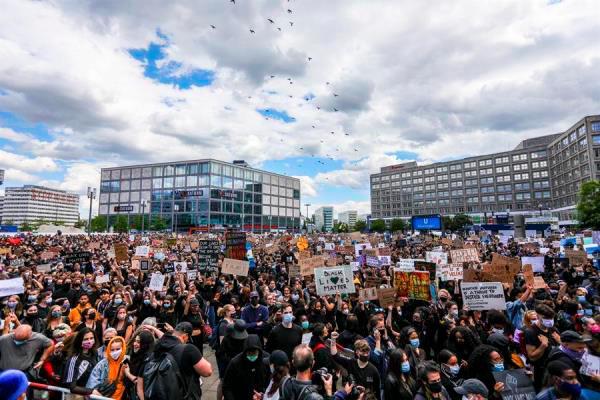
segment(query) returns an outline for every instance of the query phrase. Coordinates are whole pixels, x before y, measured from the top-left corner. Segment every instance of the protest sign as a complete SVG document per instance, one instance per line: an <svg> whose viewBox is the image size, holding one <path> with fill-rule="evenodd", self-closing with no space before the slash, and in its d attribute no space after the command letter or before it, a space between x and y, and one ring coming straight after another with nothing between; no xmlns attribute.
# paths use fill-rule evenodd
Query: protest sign
<svg viewBox="0 0 600 400"><path fill-rule="evenodd" d="M10 266L15 268L19 268L24 266L24 260L19 258L18 258L10 261Z"/></svg>
<svg viewBox="0 0 600 400"><path fill-rule="evenodd" d="M149 271L149 269L150 265L149 260L145 259L146 260L142 259L141 261L140 259L140 270L143 271Z"/></svg>
<svg viewBox="0 0 600 400"><path fill-rule="evenodd" d="M83 251L81 252L71 253L65 257L65 263L69 264L80 263L89 262L89 261L91 257L91 253L88 251Z"/></svg>
<svg viewBox="0 0 600 400"><path fill-rule="evenodd" d="M150 248L151 247L143 245L145 246L137 246L135 252L135 256L146 257L148 257L150 252Z"/></svg>
<svg viewBox="0 0 600 400"><path fill-rule="evenodd" d="M380 268L382 266L390 266L391 264L391 256L378 256L379 264Z"/></svg>
<svg viewBox="0 0 600 400"><path fill-rule="evenodd" d="M324 249L327 251L333 251L335 250L335 246L334 243L325 243L324 245Z"/></svg>
<svg viewBox="0 0 600 400"><path fill-rule="evenodd" d="M365 278L365 284L364 282L365 288L376 287L376 288L380 287L383 281L382 278L378 277L369 276Z"/></svg>
<svg viewBox="0 0 600 400"><path fill-rule="evenodd" d="M521 262L523 266L527 264L531 265L532 267L533 272L543 273L544 271L544 257L528 257L525 256L521 257Z"/></svg>
<svg viewBox="0 0 600 400"><path fill-rule="evenodd" d="M233 259L225 258L222 263L221 272L224 274L231 274L237 276L247 276L249 268L249 263L248 261Z"/></svg>
<svg viewBox="0 0 600 400"><path fill-rule="evenodd" d="M289 277L300 277L301 275L300 266L296 264L293 264L289 266L289 274L288 272Z"/></svg>
<svg viewBox="0 0 600 400"><path fill-rule="evenodd" d="M24 283L23 278L19 277L17 278L2 280L0 280L0 297L8 296L15 294L20 294L24 293Z"/></svg>
<svg viewBox="0 0 600 400"><path fill-rule="evenodd" d="M173 274L175 272L175 268L174 265L169 263L164 266L164 272L167 274Z"/></svg>
<svg viewBox="0 0 600 400"><path fill-rule="evenodd" d="M454 250L450 250L450 256L452 260L452 263L457 264L461 264L467 262L479 262L479 254L477 249L473 248L466 248L464 249Z"/></svg>
<svg viewBox="0 0 600 400"><path fill-rule="evenodd" d="M359 292L359 301L364 302L365 300L369 300L369 301L373 300L377 300L378 298L377 288L375 287L368 287L370 288L360 289Z"/></svg>
<svg viewBox="0 0 600 400"><path fill-rule="evenodd" d="M355 287L353 281L353 277L352 268L349 266L339 266L335 267L316 268L314 271L317 293L319 296L336 294L337 293L355 293Z"/></svg>
<svg viewBox="0 0 600 400"><path fill-rule="evenodd" d="M431 262L428 262L420 260L415 260L414 266L416 271L427 271L430 275L430 280L435 283L436 277L436 264Z"/></svg>
<svg viewBox="0 0 600 400"><path fill-rule="evenodd" d="M399 271L404 272L411 272L415 270L414 264L416 260L414 259L401 259L396 263L396 268L394 269Z"/></svg>
<svg viewBox="0 0 600 400"><path fill-rule="evenodd" d="M350 240L355 241L360 241L362 238L362 234L359 232L352 232L349 234Z"/></svg>
<svg viewBox="0 0 600 400"><path fill-rule="evenodd" d="M151 275L151 279L149 285L149 289L153 291L162 291L165 279L164 275L160 273L154 273Z"/></svg>
<svg viewBox="0 0 600 400"><path fill-rule="evenodd" d="M49 260L53 259L57 257L57 253L46 251L45 251L40 254L40 259L45 260Z"/></svg>
<svg viewBox="0 0 600 400"><path fill-rule="evenodd" d="M110 281L110 277L108 274L104 274L102 275L97 275L95 279L95 283L98 284L109 283Z"/></svg>
<svg viewBox="0 0 600 400"><path fill-rule="evenodd" d="M531 264L527 264L522 267L524 279L527 285L532 285L533 287L534 281L534 273Z"/></svg>
<svg viewBox="0 0 600 400"><path fill-rule="evenodd" d="M398 291L399 297L406 297L410 299L429 301L431 300L429 272L416 271L412 272L406 272L394 271L394 286Z"/></svg>
<svg viewBox="0 0 600 400"><path fill-rule="evenodd" d="M101 243L97 242L90 242L88 245L88 250L92 251L97 250L101 248Z"/></svg>
<svg viewBox="0 0 600 400"><path fill-rule="evenodd" d="M515 276L521 271L521 263L520 259L503 256L497 253L493 253L491 265L487 264L483 266L484 275L487 276L486 280L491 281L496 281L496 279L501 282L506 283L512 286Z"/></svg>
<svg viewBox="0 0 600 400"><path fill-rule="evenodd" d="M565 249L565 255L569 260L569 262L571 266L583 265L587 263L587 254L585 251L579 250L575 250Z"/></svg>
<svg viewBox="0 0 600 400"><path fill-rule="evenodd" d="M377 289L377 295L379 303L382 308L386 308L390 305L394 305L396 297L397 289L395 288L385 288L381 289Z"/></svg>
<svg viewBox="0 0 600 400"><path fill-rule="evenodd" d="M129 258L128 255L128 245L123 243L118 243L114 245L115 258L118 263L123 262L127 262Z"/></svg>
<svg viewBox="0 0 600 400"><path fill-rule="evenodd" d="M296 244L297 248L301 251L304 251L308 249L309 245L308 241L306 237L303 236L299 238Z"/></svg>
<svg viewBox="0 0 600 400"><path fill-rule="evenodd" d="M225 235L225 257L231 259L244 260L247 252L246 247L246 232L231 231L227 231Z"/></svg>
<svg viewBox="0 0 600 400"><path fill-rule="evenodd" d="M366 264L367 266L376 267L380 267L379 260L380 259L376 256L371 256L367 255L366 258Z"/></svg>
<svg viewBox="0 0 600 400"><path fill-rule="evenodd" d="M584 375L590 376L594 376L600 374L600 357L593 355L586 351L581 359L581 364L580 373Z"/></svg>
<svg viewBox="0 0 600 400"><path fill-rule="evenodd" d="M539 252L541 253L539 254L546 255L550 250L550 248L544 247L540 247Z"/></svg>
<svg viewBox="0 0 600 400"><path fill-rule="evenodd" d="M335 246L335 252L339 254L349 255L353 255L355 251L355 250L354 246L348 245L341 246L339 245L337 246Z"/></svg>
<svg viewBox="0 0 600 400"><path fill-rule="evenodd" d="M362 254L368 257L377 257L378 255L378 249L374 248L376 249L370 248L372 249L365 249Z"/></svg>
<svg viewBox="0 0 600 400"><path fill-rule="evenodd" d="M600 245L600 231L592 231L592 242L597 244Z"/></svg>
<svg viewBox="0 0 600 400"><path fill-rule="evenodd" d="M462 264L456 264L452 263L454 264L450 264L438 266L439 270L439 278L443 281L453 281L462 280L464 276L464 269Z"/></svg>
<svg viewBox="0 0 600 400"><path fill-rule="evenodd" d="M362 255L364 250L371 249L372 247L371 243L359 243L361 244L356 244L354 245L355 251L355 256L358 257Z"/></svg>
<svg viewBox="0 0 600 400"><path fill-rule="evenodd" d="M51 272L51 268L52 268L50 263L46 263L48 264L39 264L35 267L38 272L42 272L47 273Z"/></svg>
<svg viewBox="0 0 600 400"><path fill-rule="evenodd" d="M388 247L382 247L378 248L378 255L381 256L386 256L391 257L391 249Z"/></svg>
<svg viewBox="0 0 600 400"><path fill-rule="evenodd" d="M308 276L314 273L315 268L324 266L324 259L320 255L315 257L305 258L298 261L300 268L300 272L302 276Z"/></svg>
<svg viewBox="0 0 600 400"><path fill-rule="evenodd" d="M131 268L134 269L139 269L140 267L140 259L138 258L133 258L131 261Z"/></svg>
<svg viewBox="0 0 600 400"><path fill-rule="evenodd" d="M428 262L432 262L438 265L444 265L448 264L448 257L447 253L443 252L439 252L430 251L426 252L426 261Z"/></svg>
<svg viewBox="0 0 600 400"><path fill-rule="evenodd" d="M487 310L505 310L506 306L504 293L502 283L498 282L481 283L479 282L472 283L463 281L461 284L462 297L465 305L469 307L470 310L480 311Z"/></svg>
<svg viewBox="0 0 600 400"><path fill-rule="evenodd" d="M199 271L206 273L207 272L218 272L218 263L219 255L221 250L219 240L200 240L197 247L198 257L198 267Z"/></svg>
<svg viewBox="0 0 600 400"><path fill-rule="evenodd" d="M155 248L160 248L163 244L164 243L163 240L155 239L154 238L151 242L152 247Z"/></svg>
<svg viewBox="0 0 600 400"><path fill-rule="evenodd" d="M192 281L196 279L197 277L198 271L194 270L189 270L185 273L187 274L188 281Z"/></svg>
<svg viewBox="0 0 600 400"><path fill-rule="evenodd" d="M174 263L175 272L178 273L182 273L187 271L187 262L174 262L173 265Z"/></svg>
<svg viewBox="0 0 600 400"><path fill-rule="evenodd" d="M335 252L331 252L323 256L323 257L327 266L336 266L337 264L337 255Z"/></svg>
<svg viewBox="0 0 600 400"><path fill-rule="evenodd" d="M500 393L503 400L536 400L536 392L531 379L527 375L525 369L513 369L500 372L493 372L494 379L498 382L504 383L504 388Z"/></svg>
<svg viewBox="0 0 600 400"><path fill-rule="evenodd" d="M542 276L534 276L533 290L534 289L546 289L546 287L547 285Z"/></svg>

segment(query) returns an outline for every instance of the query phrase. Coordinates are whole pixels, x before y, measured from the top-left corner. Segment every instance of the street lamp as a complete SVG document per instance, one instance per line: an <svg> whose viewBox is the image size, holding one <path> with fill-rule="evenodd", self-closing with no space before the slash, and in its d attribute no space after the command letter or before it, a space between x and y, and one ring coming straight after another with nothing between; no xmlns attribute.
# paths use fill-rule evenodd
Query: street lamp
<svg viewBox="0 0 600 400"><path fill-rule="evenodd" d="M312 205L309 203L305 203L306 209L306 216L305 220L308 220L309 215L308 217L309 210L308 212L308 207ZM307 231L308 229L308 224L307 226Z"/></svg>
<svg viewBox="0 0 600 400"><path fill-rule="evenodd" d="M172 225L171 230L176 233L177 225L177 213L179 210L179 205L175 204L173 207L173 212ZM173 226L173 222L175 222L174 229Z"/></svg>
<svg viewBox="0 0 600 400"><path fill-rule="evenodd" d="M93 201L96 197L96 188L87 187L87 196L90 200L89 210L88 225L88 235L91 235L91 224L92 204Z"/></svg>
<svg viewBox="0 0 600 400"><path fill-rule="evenodd" d="M146 199L142 199L140 204L142 208L142 226L141 224L142 235L144 235L144 230L145 212L145 207L147 206L147 202Z"/></svg>
<svg viewBox="0 0 600 400"><path fill-rule="evenodd" d="M538 204L539 214L541 218L542 214L543 204L541 203Z"/></svg>

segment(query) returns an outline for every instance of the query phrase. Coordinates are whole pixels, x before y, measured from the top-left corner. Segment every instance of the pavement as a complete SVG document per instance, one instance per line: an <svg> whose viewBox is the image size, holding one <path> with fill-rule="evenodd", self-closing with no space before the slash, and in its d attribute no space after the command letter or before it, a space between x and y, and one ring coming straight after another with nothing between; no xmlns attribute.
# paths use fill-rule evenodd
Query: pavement
<svg viewBox="0 0 600 400"><path fill-rule="evenodd" d="M202 393L202 400L217 400L217 389L219 382L218 372L216 360L213 350L207 345L205 345L203 351L203 355L210 363L212 367L213 373L209 378L203 378Z"/></svg>

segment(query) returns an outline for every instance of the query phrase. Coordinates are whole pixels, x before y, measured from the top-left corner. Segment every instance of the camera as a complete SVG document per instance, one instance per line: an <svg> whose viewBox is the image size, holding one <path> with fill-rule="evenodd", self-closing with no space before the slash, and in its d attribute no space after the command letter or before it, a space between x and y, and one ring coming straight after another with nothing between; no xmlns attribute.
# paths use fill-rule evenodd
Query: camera
<svg viewBox="0 0 600 400"><path fill-rule="evenodd" d="M348 376L343 377L342 382L342 387L344 387L348 384L353 385L351 393L347 395L346 399L349 400L353 400L358 399L361 393L365 391L364 387L357 385L357 383L355 377L351 374L346 375Z"/></svg>
<svg viewBox="0 0 600 400"><path fill-rule="evenodd" d="M327 379L330 375L327 368L323 367L313 371L311 378L311 382L317 389L319 393L324 393L324 379Z"/></svg>

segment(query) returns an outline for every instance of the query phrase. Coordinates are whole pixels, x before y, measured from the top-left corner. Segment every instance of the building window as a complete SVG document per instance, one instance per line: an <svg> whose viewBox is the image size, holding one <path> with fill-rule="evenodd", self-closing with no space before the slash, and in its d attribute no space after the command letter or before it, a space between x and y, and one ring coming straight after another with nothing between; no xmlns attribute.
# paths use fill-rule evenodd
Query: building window
<svg viewBox="0 0 600 400"><path fill-rule="evenodd" d="M492 160L490 159L486 159L488 160L481 160L479 161L479 165L480 167L485 166L491 166L492 164Z"/></svg>
<svg viewBox="0 0 600 400"><path fill-rule="evenodd" d="M527 154L525 153L523 154L513 155L512 157L512 161L522 161L527 160Z"/></svg>
<svg viewBox="0 0 600 400"><path fill-rule="evenodd" d="M600 145L600 135L592 135L592 143L595 145Z"/></svg>
<svg viewBox="0 0 600 400"><path fill-rule="evenodd" d="M495 163L498 164L508 163L509 161L509 157L507 156L503 156L505 157L499 157L495 158Z"/></svg>

